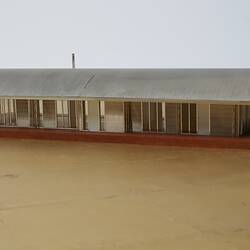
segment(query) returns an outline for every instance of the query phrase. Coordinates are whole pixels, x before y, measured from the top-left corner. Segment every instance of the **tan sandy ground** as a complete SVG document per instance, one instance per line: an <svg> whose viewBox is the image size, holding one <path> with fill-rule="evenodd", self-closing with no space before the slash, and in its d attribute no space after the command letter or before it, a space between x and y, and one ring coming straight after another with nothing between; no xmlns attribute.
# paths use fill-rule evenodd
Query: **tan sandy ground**
<svg viewBox="0 0 250 250"><path fill-rule="evenodd" d="M221 250L250 249L250 151L226 150L192 149L146 146L47 141L0 140L0 250L61 250L70 249L97 250L101 249L108 250L118 249L149 250L169 249L174 250L189 250L217 249Z"/></svg>

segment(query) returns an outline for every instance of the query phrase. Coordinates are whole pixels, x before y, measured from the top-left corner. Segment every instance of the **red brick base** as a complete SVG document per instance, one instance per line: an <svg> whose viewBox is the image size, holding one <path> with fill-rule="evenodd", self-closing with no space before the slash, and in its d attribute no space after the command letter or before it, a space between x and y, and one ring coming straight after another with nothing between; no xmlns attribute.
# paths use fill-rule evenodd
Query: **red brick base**
<svg viewBox="0 0 250 250"><path fill-rule="evenodd" d="M58 140L77 141L94 142L117 143L139 144L172 146L195 147L218 148L227 148L250 149L250 137L228 138L221 137L199 136L168 135L162 134L134 133L117 133L95 132L83 132L68 130L37 129L23 128L0 128L0 137L5 138L18 138L50 140Z"/></svg>

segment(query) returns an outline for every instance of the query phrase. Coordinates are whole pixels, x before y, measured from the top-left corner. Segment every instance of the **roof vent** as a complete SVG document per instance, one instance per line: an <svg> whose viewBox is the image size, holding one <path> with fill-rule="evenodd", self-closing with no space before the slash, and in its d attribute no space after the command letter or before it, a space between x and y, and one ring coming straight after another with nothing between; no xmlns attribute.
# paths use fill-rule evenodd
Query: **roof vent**
<svg viewBox="0 0 250 250"><path fill-rule="evenodd" d="M75 69L75 55L76 54L72 53L72 68Z"/></svg>

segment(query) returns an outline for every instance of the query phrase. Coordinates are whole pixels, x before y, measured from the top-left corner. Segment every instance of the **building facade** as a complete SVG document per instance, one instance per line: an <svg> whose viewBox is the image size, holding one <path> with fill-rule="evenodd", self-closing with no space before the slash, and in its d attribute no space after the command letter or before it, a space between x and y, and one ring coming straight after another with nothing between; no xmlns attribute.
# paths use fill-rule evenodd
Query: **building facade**
<svg viewBox="0 0 250 250"><path fill-rule="evenodd" d="M0 70L0 127L36 128L73 130L94 132L127 133L155 133L181 135L224 136L230 137L247 136L250 132L250 70L79 70L75 69L65 70Z"/></svg>
<svg viewBox="0 0 250 250"><path fill-rule="evenodd" d="M180 103L158 102L130 102L126 101L74 100L57 100L25 99L0 99L0 127L36 128L61 129L70 129L82 131L99 132L140 133L155 133L178 134L204 135L227 136L238 136L247 135L250 131L250 105L232 105L201 103Z"/></svg>

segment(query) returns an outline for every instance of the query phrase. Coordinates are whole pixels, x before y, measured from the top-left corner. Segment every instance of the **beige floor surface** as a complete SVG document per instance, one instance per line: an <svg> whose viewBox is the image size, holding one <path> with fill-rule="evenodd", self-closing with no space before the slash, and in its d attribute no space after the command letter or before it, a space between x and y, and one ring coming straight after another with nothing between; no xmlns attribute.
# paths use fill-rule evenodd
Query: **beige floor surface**
<svg viewBox="0 0 250 250"><path fill-rule="evenodd" d="M197 149L111 144L102 144L71 142L21 140L2 140L0 142L0 250L85 250L157 250L161 249L182 250L223 250L250 249L250 151L232 150Z"/></svg>

